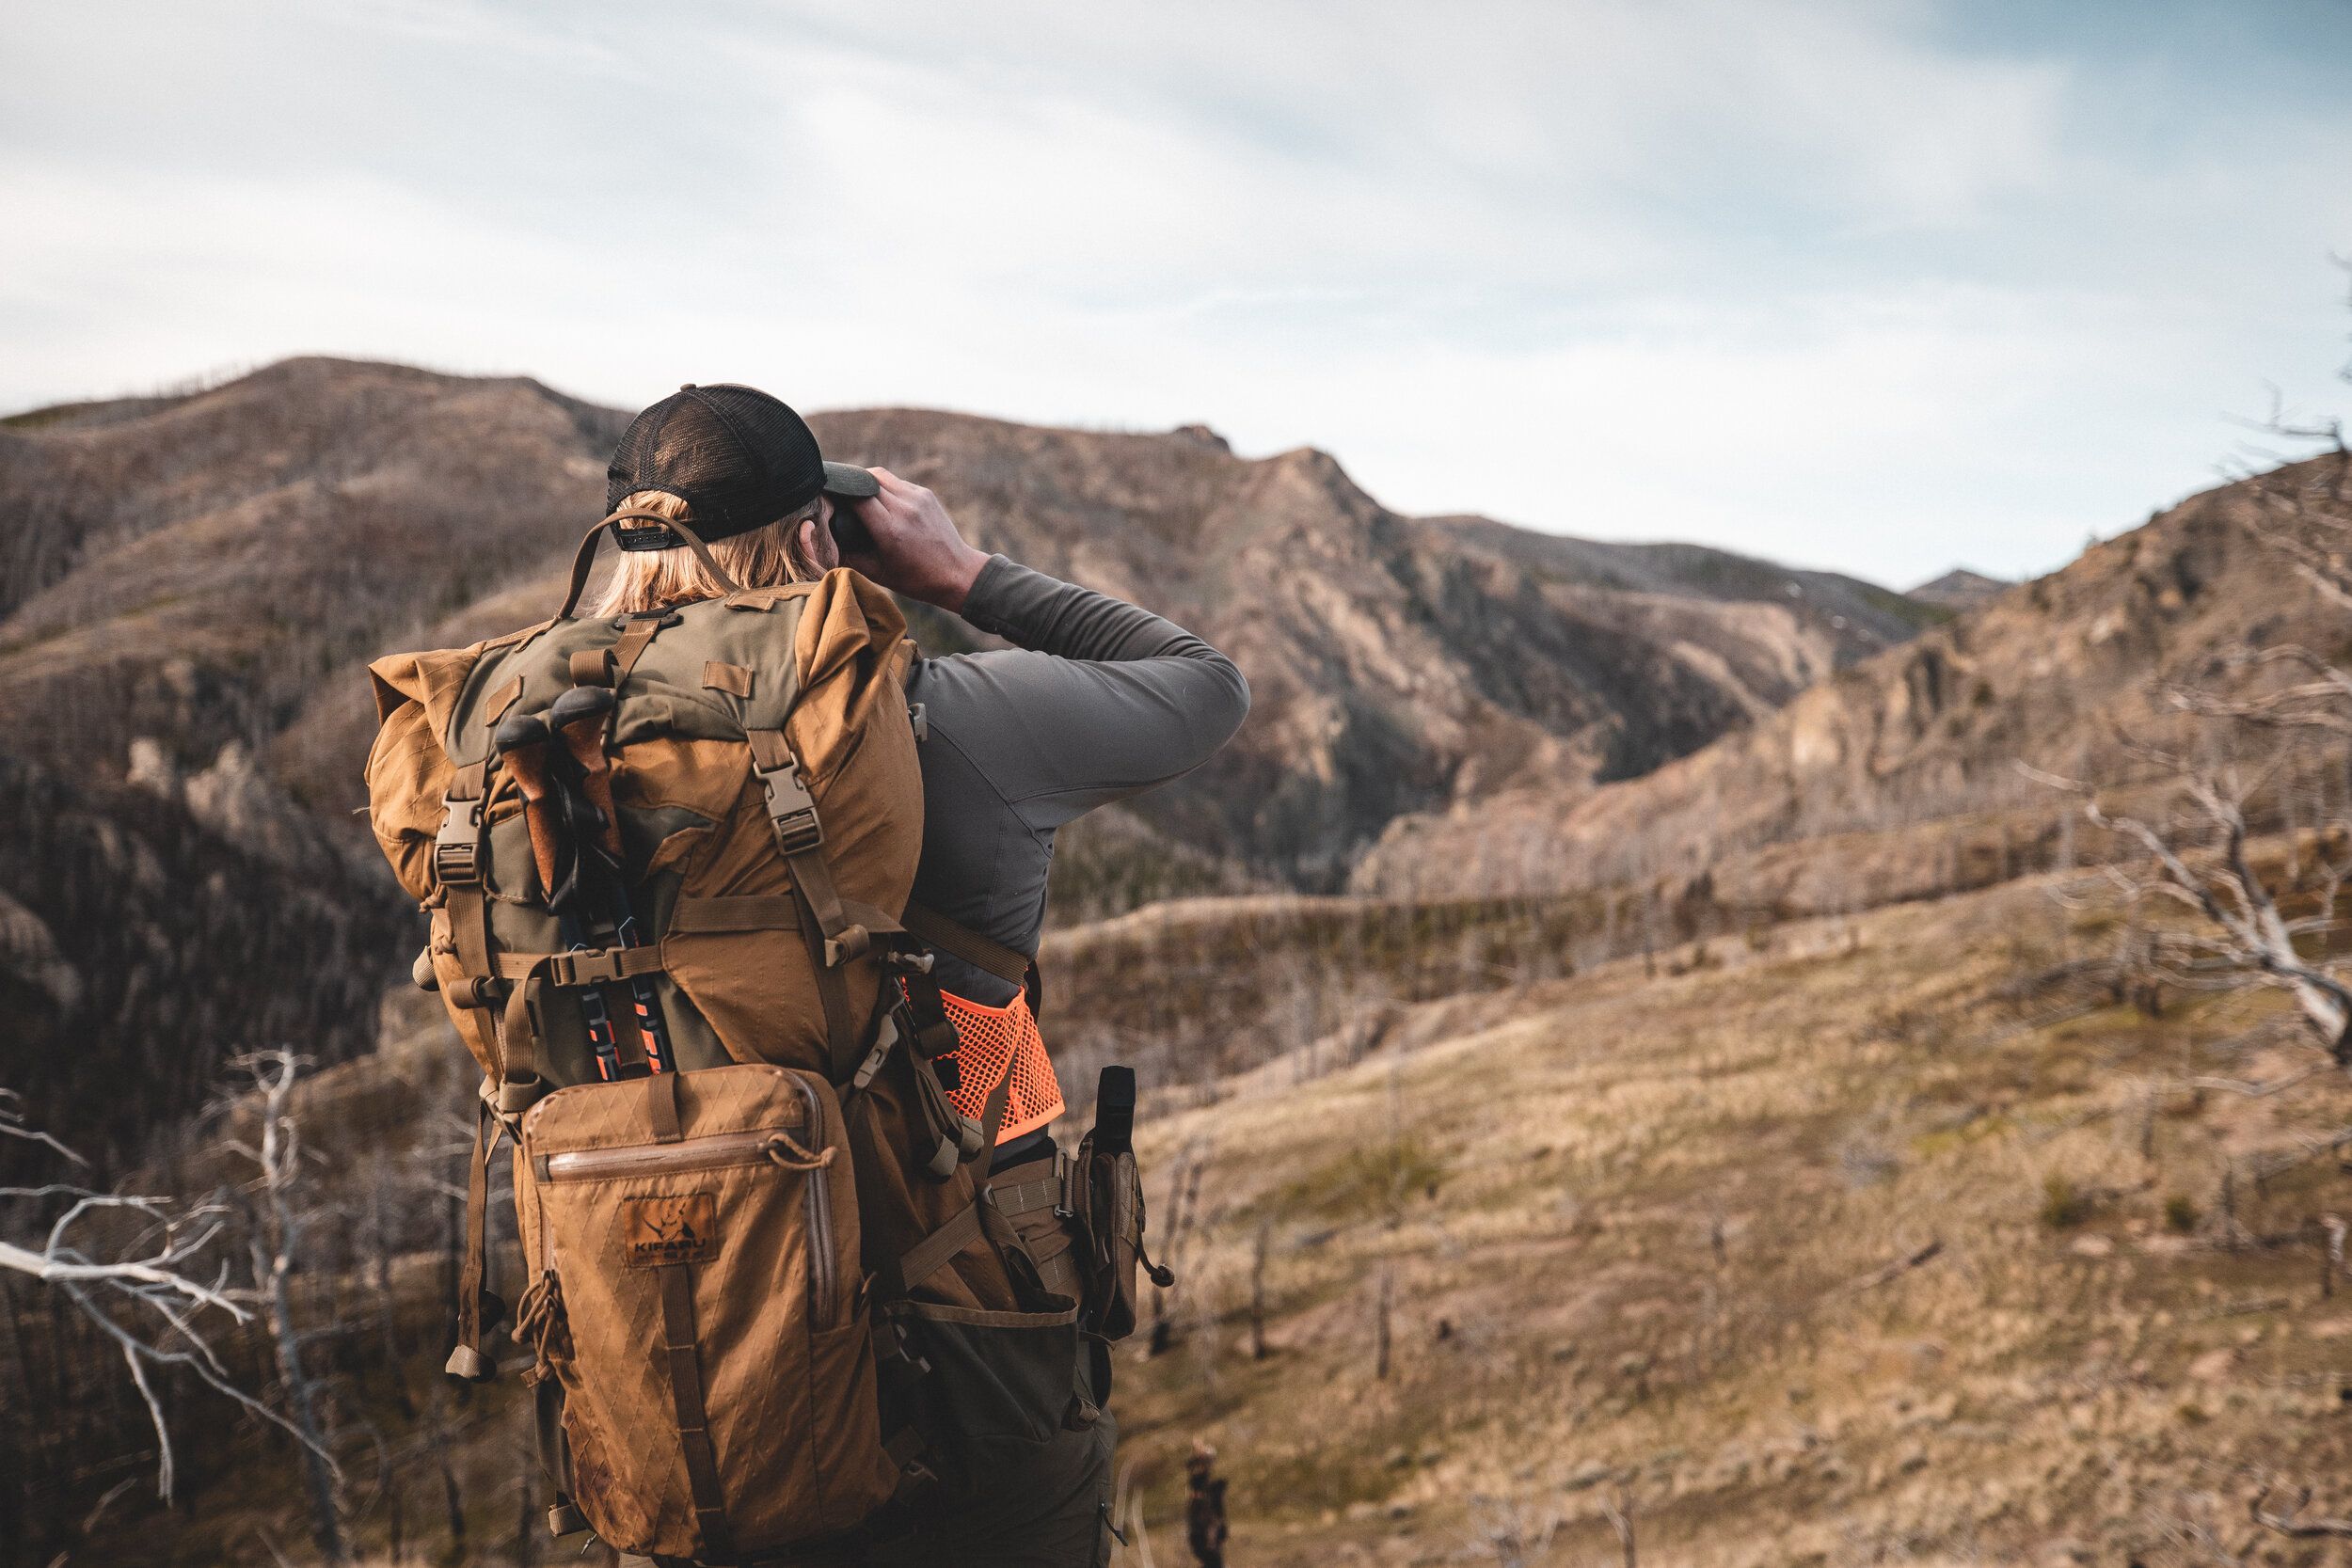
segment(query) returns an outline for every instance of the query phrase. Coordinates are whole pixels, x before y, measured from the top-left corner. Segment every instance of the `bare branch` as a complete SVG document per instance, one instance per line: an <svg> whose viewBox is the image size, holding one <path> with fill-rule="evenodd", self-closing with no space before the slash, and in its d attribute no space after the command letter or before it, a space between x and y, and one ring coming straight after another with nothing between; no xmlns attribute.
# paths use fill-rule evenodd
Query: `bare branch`
<svg viewBox="0 0 2352 1568"><path fill-rule="evenodd" d="M2327 1518L2303 1519L2299 1514L2312 1496L2310 1487L2301 1488L2295 1501L2282 1513L2267 1513L2265 1508L2272 1489L2265 1485L2249 1503L2249 1516L2255 1524L2280 1534L2298 1539L2352 1538L2352 1520Z"/></svg>
<svg viewBox="0 0 2352 1568"><path fill-rule="evenodd" d="M2179 1086L2227 1092L2249 1098L2265 1098L2303 1083L2329 1069L2331 1064L2320 1063L2266 1082L2258 1082L2206 1076L2198 1076L2180 1081Z"/></svg>
<svg viewBox="0 0 2352 1568"><path fill-rule="evenodd" d="M2307 961L2295 943L2299 931L2283 918L2266 883L2251 865L2247 853L2248 828L2242 804L2249 786L2236 779L2192 768L2175 753L2122 737L2135 753L2175 768L2183 790L2218 839L2216 871L2196 870L2167 835L2137 816L2109 815L2089 785L2020 764L2024 775L2083 799L2086 819L2139 846L2154 863L2159 874L2153 881L2124 884L2134 893L2161 895L2202 914L2220 935L2167 937L2173 947L2209 964L2214 976L2249 975L2289 990L2308 1025L2340 1066L2352 1066L2352 989L2323 962Z"/></svg>
<svg viewBox="0 0 2352 1568"><path fill-rule="evenodd" d="M27 1124L21 1109L22 1098L14 1091L0 1087L0 1136L11 1136L41 1144L76 1164L87 1166L88 1161L52 1135Z"/></svg>
<svg viewBox="0 0 2352 1568"><path fill-rule="evenodd" d="M157 1368L183 1368L214 1391L301 1438L278 1414L234 1385L206 1333L202 1315L217 1311L233 1326L252 1316L245 1293L228 1289L224 1263L208 1279L194 1272L223 1230L221 1206L210 1204L178 1213L160 1196L100 1193L65 1182L0 1190L0 1196L69 1200L36 1247L0 1240L0 1269L25 1275L59 1291L82 1318L111 1340L122 1356L158 1437L158 1493L170 1500L177 1469L166 1415L151 1373ZM126 1244L130 1255L96 1255L79 1243L86 1223L108 1214L140 1216L151 1223ZM50 1135L24 1126L10 1092L0 1089L0 1132L43 1144L80 1164L87 1162ZM136 1321L151 1314L157 1323L146 1327L126 1326L118 1312Z"/></svg>

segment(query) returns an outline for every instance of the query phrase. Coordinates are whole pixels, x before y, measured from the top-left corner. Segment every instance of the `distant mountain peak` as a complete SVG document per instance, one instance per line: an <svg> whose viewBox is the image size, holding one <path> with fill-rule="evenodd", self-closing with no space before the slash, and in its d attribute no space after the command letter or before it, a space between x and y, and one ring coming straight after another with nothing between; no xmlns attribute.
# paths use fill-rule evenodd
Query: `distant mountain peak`
<svg viewBox="0 0 2352 1568"><path fill-rule="evenodd" d="M1177 437L1230 454L1232 451L1230 441L1206 423L1196 422L1178 426L1170 434Z"/></svg>
<svg viewBox="0 0 2352 1568"><path fill-rule="evenodd" d="M2009 589L2014 583L1962 567L1955 567L1935 578L1908 591L1906 596L1914 600L1958 611L1964 611L1986 602Z"/></svg>

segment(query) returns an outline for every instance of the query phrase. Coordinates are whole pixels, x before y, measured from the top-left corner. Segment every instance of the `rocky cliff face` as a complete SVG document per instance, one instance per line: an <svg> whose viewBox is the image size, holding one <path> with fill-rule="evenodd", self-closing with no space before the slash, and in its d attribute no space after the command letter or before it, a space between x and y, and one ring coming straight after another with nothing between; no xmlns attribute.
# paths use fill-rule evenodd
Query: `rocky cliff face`
<svg viewBox="0 0 2352 1568"><path fill-rule="evenodd" d="M1301 886L1331 885L1388 819L1529 784L1573 789L1645 771L1777 706L1829 670L1905 639L1927 615L1899 596L1828 574L1796 573L1718 551L1554 539L1476 518L1412 519L1381 508L1327 455L1309 449L1247 461L1200 433L1136 436L1041 430L940 414L884 411L823 416L816 421L828 452L891 468L938 490L982 546L1162 610L1232 654L1251 680L1255 707L1239 739L1197 777L1139 805L1157 825Z"/></svg>
<svg viewBox="0 0 2352 1568"><path fill-rule="evenodd" d="M412 921L382 891L379 878L333 852L306 815L278 815L255 836L225 834L205 823L239 766L169 791L67 776L0 752L0 1084L19 1092L37 1119L108 1167L135 1151L148 1128L181 1116L217 1090L222 1063L239 1052L288 1046L327 1062L350 1056L373 1043L388 959L399 954ZM27 1167L41 1151L27 1143L0 1139L0 1182ZM266 791L235 810L271 810Z"/></svg>
<svg viewBox="0 0 2352 1568"><path fill-rule="evenodd" d="M1916 827L2033 803L2055 816L2054 797L2018 774L2018 761L2072 776L2111 778L2127 769L2118 733L2158 734L2180 721L2170 685L2224 686L2255 676L2230 657L2245 646L2298 641L2341 659L2345 644L2342 618L2247 533L2256 487L2330 483L2333 469L2309 465L2204 493L2090 550L2060 572L2023 586L1805 690L1779 711L1649 775L1592 791L1518 785L1490 799L1394 822L1354 873L1359 890L1430 895L1565 890L1640 875L1719 873L1740 855L1827 835L1877 835L1850 856L1753 856L1740 867L1774 882L1751 891L1766 903L1804 884L1798 905L1819 908L1948 889L1945 873L1930 863L1953 845ZM1829 886L1847 871L1869 885Z"/></svg>

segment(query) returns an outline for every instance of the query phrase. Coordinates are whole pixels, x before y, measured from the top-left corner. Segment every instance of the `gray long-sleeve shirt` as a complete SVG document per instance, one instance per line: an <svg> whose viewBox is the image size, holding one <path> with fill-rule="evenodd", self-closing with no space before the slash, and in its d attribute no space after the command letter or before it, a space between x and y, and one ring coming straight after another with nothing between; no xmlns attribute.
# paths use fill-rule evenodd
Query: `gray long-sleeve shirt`
<svg viewBox="0 0 2352 1568"><path fill-rule="evenodd" d="M967 623L1015 644L1011 649L924 658L909 676L908 700L925 705L930 737L920 749L925 790L926 834L914 892L914 901L1019 951L1035 953L1044 920L1047 882L1057 830L1086 813L1169 781L1201 763L1229 739L1248 711L1249 690L1238 668L1200 638L1136 606L1021 566L998 555L982 569L961 610ZM987 1006L1004 1006L1018 988L943 953L935 971L944 989Z"/></svg>

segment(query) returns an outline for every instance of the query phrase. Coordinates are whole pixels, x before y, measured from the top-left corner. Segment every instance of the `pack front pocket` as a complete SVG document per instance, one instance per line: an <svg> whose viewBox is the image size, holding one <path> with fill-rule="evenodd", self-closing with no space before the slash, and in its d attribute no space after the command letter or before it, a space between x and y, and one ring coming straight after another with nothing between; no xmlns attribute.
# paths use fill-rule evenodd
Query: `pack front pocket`
<svg viewBox="0 0 2352 1568"><path fill-rule="evenodd" d="M952 1493L971 1496L997 1485L1017 1483L1039 1448L1057 1439L1078 1402L1076 1378L1080 1343L1076 1307L1045 1313L993 1311L910 1301L886 1308L930 1370L913 1384L913 1422L925 1438Z"/></svg>
<svg viewBox="0 0 2352 1568"><path fill-rule="evenodd" d="M755 1063L561 1089L535 1105L523 1121L517 1179L525 1251L561 1309L563 1355L549 1366L564 1393L576 1503L605 1541L627 1552L696 1560L771 1550L853 1527L889 1497L897 1472L882 1450L866 1326L858 1306L858 1213L842 1116L831 1085L819 1075Z"/></svg>

